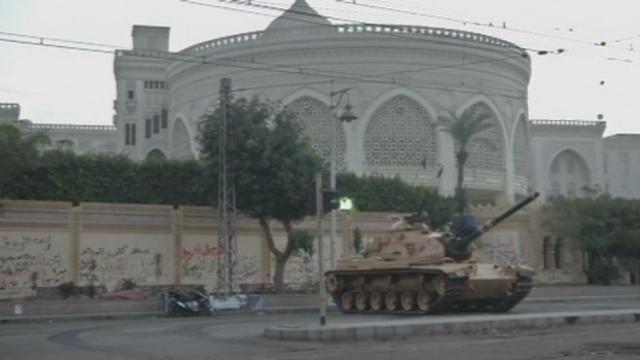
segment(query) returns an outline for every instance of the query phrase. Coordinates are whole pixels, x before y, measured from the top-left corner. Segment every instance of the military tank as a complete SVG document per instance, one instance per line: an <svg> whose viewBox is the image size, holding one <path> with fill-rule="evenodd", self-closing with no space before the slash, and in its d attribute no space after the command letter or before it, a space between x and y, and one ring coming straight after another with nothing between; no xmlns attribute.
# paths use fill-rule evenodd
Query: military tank
<svg viewBox="0 0 640 360"><path fill-rule="evenodd" d="M495 264L470 261L472 253L471 244L485 233L536 199L540 193L534 193L497 217L489 220L479 228L472 217L465 217L454 233L435 233L422 221L406 218L394 224L385 236L375 238L364 257L339 260L336 269L325 273L325 284L339 310L345 313L366 313L431 314L460 311L503 312L509 311L528 295L532 287L533 268L520 265L503 266Z"/></svg>

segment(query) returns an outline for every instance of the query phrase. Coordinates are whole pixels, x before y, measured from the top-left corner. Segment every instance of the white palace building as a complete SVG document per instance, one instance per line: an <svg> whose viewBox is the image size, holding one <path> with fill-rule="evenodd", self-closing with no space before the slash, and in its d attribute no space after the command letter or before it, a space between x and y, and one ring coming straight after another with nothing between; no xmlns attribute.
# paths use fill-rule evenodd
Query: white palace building
<svg viewBox="0 0 640 360"><path fill-rule="evenodd" d="M525 50L514 44L497 38L461 30L389 24L333 25L302 0L298 1L263 31L234 35L197 44L178 52L169 52L169 27L133 26L133 49L116 51L114 65L117 88L113 126L28 124L32 128L48 131L54 145L77 153L98 152L126 153L133 159L158 158L185 159L198 157L197 133L199 120L217 104L221 78L231 78L235 97L258 96L279 102L297 114L317 150L327 158L331 152L332 126L337 126L337 155L339 168L359 174L392 176L399 175L409 182L435 187L445 194L453 194L456 176L453 141L448 134L440 130L436 118L451 113L459 114L470 107L489 112L494 126L473 140L466 175L466 186L477 201L511 202L535 189L547 197L556 194L582 196L586 186L620 197L640 199L640 134L621 134L603 138L605 123L600 121L530 120L528 114L528 87L531 75L531 59ZM14 104L0 105L0 118L19 119L19 107ZM348 123L340 123L336 116L348 102L358 119ZM349 87L343 98L330 94ZM340 106L330 107L340 99Z"/></svg>

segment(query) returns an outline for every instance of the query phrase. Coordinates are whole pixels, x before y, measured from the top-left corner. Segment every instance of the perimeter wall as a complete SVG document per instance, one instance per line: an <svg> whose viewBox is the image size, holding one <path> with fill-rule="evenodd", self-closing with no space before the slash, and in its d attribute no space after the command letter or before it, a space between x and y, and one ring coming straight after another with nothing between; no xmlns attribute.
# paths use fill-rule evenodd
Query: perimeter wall
<svg viewBox="0 0 640 360"><path fill-rule="evenodd" d="M204 207L180 207L175 209L171 206L92 203L83 203L77 206L64 202L0 201L0 298L14 298L34 295L37 287L54 287L64 282L71 281L78 285L103 285L112 290L124 279L130 279L139 285L199 284L215 287L217 274L217 218L215 209ZM582 255L567 242L554 249L563 252L562 256L556 256L549 251L549 235L542 230L537 211L533 210L514 217L487 235L478 243L475 258L479 261L490 261L502 264L524 263L535 268L538 273L536 280L540 283L582 283L586 282L582 268ZM257 221L241 216L238 221L238 261L237 272L240 284L245 291L269 288L275 262L270 254ZM317 281L317 260L314 255L296 254L288 262L285 279L290 287L305 287ZM358 213L352 216L352 229L360 228L365 243L386 230L392 222L388 213ZM495 215L501 210L494 207L478 207L473 210L481 221ZM342 220L339 223L333 259L340 258L342 251ZM326 267L330 268L329 224L327 220L324 227ZM285 231L274 221L273 231L279 245L283 246L286 239ZM315 221L311 219L296 224L295 229L314 231Z"/></svg>

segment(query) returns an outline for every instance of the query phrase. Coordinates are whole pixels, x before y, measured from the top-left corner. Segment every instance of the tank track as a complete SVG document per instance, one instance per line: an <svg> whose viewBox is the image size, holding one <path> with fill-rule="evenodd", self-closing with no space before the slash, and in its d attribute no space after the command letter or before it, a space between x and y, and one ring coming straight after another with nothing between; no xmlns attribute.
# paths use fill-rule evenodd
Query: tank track
<svg viewBox="0 0 640 360"><path fill-rule="evenodd" d="M507 297L493 304L493 312L508 312L521 302L530 292L532 288L532 278L525 276L518 276L517 281L512 285Z"/></svg>
<svg viewBox="0 0 640 360"><path fill-rule="evenodd" d="M395 288L392 290L383 291L379 289L373 289L369 288L365 285L361 285L357 287L347 287L338 291L331 293L333 299L338 309L345 314L395 314L418 315L435 314L449 311L454 303L464 295L467 278L448 275L444 273L424 272L397 272L392 275L398 277L407 276L426 275L427 281L423 282L419 288L417 287L412 289L402 288ZM399 300L403 292L410 291L415 305L409 310L403 309L401 304L394 309L389 309L385 304L381 309L373 310L371 304L371 294L375 291L381 292L384 299L389 292L393 292ZM359 292L366 292L369 303L365 310L359 310L355 305L349 309L345 309L342 302L343 295L350 292L354 298ZM429 305L427 310L421 309L418 305L418 298L421 291L426 291L432 300ZM364 277L373 277L380 275L388 274L388 272L377 274L362 274L356 273L340 275L344 282L350 283L349 278ZM434 284L433 279L440 279L443 283L439 284L440 292L433 289Z"/></svg>
<svg viewBox="0 0 640 360"><path fill-rule="evenodd" d="M505 297L497 299L486 299L470 301L461 300L452 305L452 309L457 312L490 312L499 313L508 312L521 302L530 292L532 288L532 279L529 277L519 275L516 282L511 285Z"/></svg>

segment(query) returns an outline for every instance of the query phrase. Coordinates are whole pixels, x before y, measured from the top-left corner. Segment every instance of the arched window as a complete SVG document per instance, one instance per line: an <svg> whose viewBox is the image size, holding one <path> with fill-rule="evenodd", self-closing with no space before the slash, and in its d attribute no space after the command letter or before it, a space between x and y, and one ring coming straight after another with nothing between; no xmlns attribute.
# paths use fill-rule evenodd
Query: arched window
<svg viewBox="0 0 640 360"><path fill-rule="evenodd" d="M172 146L171 157L174 159L184 160L193 158L193 155L191 147L192 146L191 139L185 122L179 118L175 120L173 129L172 138Z"/></svg>
<svg viewBox="0 0 640 360"><path fill-rule="evenodd" d="M588 165L580 154L574 150L568 149L558 154L551 163L549 174L549 181L552 185L552 196L565 195L572 197L582 195L577 191L585 187L591 187L591 176Z"/></svg>
<svg viewBox="0 0 640 360"><path fill-rule="evenodd" d="M153 149L155 150L150 151L147 156L146 159L148 161L164 161L166 160L166 156L165 155L162 151L158 149Z"/></svg>
<svg viewBox="0 0 640 360"><path fill-rule="evenodd" d="M336 156L338 169L344 168L344 154L346 146L346 142L344 132L341 124L336 120L330 107L323 102L310 96L302 96L289 104L284 108L294 115L299 122L303 125L306 135L310 138L312 147L323 159L330 160L332 144L333 131L332 126L335 127L337 137Z"/></svg>
<svg viewBox="0 0 640 360"><path fill-rule="evenodd" d="M557 269L561 269L563 268L564 256L565 249L564 248L564 242L562 238L557 238L556 241L554 249L554 256L555 268Z"/></svg>
<svg viewBox="0 0 640 360"><path fill-rule="evenodd" d="M373 114L366 130L364 142L365 154L368 167L416 167L435 168L437 164L437 135L433 120L425 108L415 100L405 95L398 95L383 103Z"/></svg>

